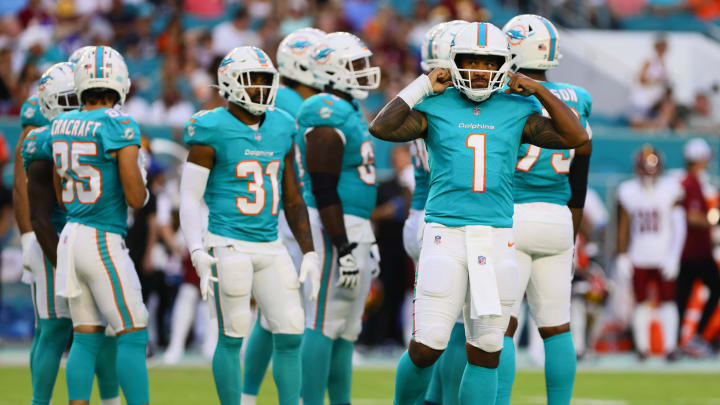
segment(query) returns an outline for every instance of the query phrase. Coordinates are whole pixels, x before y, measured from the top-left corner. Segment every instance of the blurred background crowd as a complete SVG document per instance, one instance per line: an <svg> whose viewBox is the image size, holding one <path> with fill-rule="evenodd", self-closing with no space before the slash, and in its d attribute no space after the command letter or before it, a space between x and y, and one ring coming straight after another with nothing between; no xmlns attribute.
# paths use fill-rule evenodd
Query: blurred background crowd
<svg viewBox="0 0 720 405"><path fill-rule="evenodd" d="M11 154L20 131L18 115L23 102L36 91L39 76L50 64L66 60L72 51L84 45L111 45L125 56L133 85L124 109L142 125L145 147L153 156L148 179L153 196L148 206L130 216L132 222L127 240L151 314L151 337L153 352L160 353L170 346L169 362L176 361L186 341L169 342L174 311L198 311L195 332L189 334L203 352L212 353L210 320L198 300L195 276L178 229L178 168L185 156L181 129L194 112L223 104L213 87L218 62L233 47L254 44L273 56L282 37L299 28L313 26L328 32L351 31L364 39L374 54L372 60L382 71L381 87L361 103L369 119L392 97L419 74L420 47L425 32L434 24L455 19L492 22L500 27L513 16L526 11L543 15L561 27L561 65L549 78L586 87L595 100L591 119L595 142L583 244L578 254L577 307L582 311L578 352L632 350L624 299L629 287L613 280L616 187L633 173L633 154L643 143L651 142L665 155L667 168L683 168L682 146L689 135L707 138L715 154L709 166L709 185L716 181L720 123L720 41L720 0L170 0L2 0L0 11L0 155L4 184L12 184ZM411 160L407 146L376 142L376 155L380 185L377 207L372 217L382 255L382 275L371 290L361 342L369 348L395 351L408 340L408 313L414 270L402 247L402 229L413 185ZM0 245L2 252L0 311L0 340L30 339L33 322L29 290L19 282L21 262L8 191L0 191ZM178 296L192 296L200 304L176 308ZM720 313L714 327L712 342L720 335ZM185 321L179 326L189 333L192 324ZM717 195L708 191L708 200Z"/></svg>

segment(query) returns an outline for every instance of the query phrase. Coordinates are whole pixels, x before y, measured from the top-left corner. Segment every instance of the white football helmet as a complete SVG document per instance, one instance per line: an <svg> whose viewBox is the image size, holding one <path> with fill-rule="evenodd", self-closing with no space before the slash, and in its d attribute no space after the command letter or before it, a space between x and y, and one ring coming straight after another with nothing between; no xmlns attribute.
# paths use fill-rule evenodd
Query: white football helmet
<svg viewBox="0 0 720 405"><path fill-rule="evenodd" d="M83 46L83 47L76 49L70 56L68 60L68 62L78 65L77 64L79 61L81 56L87 51L92 49L96 47L94 46Z"/></svg>
<svg viewBox="0 0 720 405"><path fill-rule="evenodd" d="M547 19L538 15L524 14L512 18L503 28L510 46L513 60L511 70L516 71L523 68L527 69L546 70L558 67L560 56L558 43L559 37L556 27Z"/></svg>
<svg viewBox="0 0 720 405"><path fill-rule="evenodd" d="M118 104L123 105L130 89L131 83L128 72L127 66L122 56L114 49L108 46L95 46L82 53L75 67L75 86L78 97L82 100L82 93L86 90L94 88L104 88L115 90L119 96L119 100Z"/></svg>
<svg viewBox="0 0 720 405"><path fill-rule="evenodd" d="M440 24L435 26L426 34L426 38L423 46L421 66L424 70L429 71L437 67L446 68L450 68L450 50L452 42L456 35L468 22L461 20L455 20L450 22ZM433 33L432 30L439 26L439 30ZM430 37L431 33L435 35Z"/></svg>
<svg viewBox="0 0 720 405"><path fill-rule="evenodd" d="M74 65L68 62L61 62L50 67L42 76L39 82L38 93L39 106L43 116L49 120L52 120L63 112L80 108L80 102L75 90L74 79Z"/></svg>
<svg viewBox="0 0 720 405"><path fill-rule="evenodd" d="M218 69L218 82L219 94L229 101L239 105L254 115L262 115L268 107L273 106L279 83L279 75L268 55L261 49L251 46L236 47L227 54L221 62ZM271 76L270 84L253 84L253 74L267 74ZM250 88L259 88L259 100L253 100L246 90Z"/></svg>
<svg viewBox="0 0 720 405"><path fill-rule="evenodd" d="M278 47L277 54L278 71L281 76L291 79L308 86L322 90L323 83L316 78L311 69L311 63L310 59L313 48L325 37L326 33L321 30L313 28L303 28L293 32L284 38L280 43Z"/></svg>
<svg viewBox="0 0 720 405"><path fill-rule="evenodd" d="M345 32L335 32L325 36L313 50L312 57L312 71L323 85L331 85L333 89L349 93L354 99L366 99L368 91L378 88L380 81L380 67L371 67L370 60L372 53L364 43L355 35Z"/></svg>
<svg viewBox="0 0 720 405"><path fill-rule="evenodd" d="M450 66L453 85L470 99L476 102L485 101L494 92L502 89L506 82L511 61L509 45L503 32L495 26L489 23L471 23L464 26L453 39L450 54L451 62ZM462 69L457 64L457 55L469 55L483 55L496 56L501 59L498 70ZM473 87L471 79L474 73L486 74L488 84L483 87Z"/></svg>

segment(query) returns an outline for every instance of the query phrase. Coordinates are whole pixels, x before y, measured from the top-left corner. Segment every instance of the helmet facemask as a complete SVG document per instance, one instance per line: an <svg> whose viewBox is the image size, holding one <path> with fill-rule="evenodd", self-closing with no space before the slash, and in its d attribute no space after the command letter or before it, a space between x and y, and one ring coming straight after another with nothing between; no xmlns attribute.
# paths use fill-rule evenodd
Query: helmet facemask
<svg viewBox="0 0 720 405"><path fill-rule="evenodd" d="M506 82L511 61L508 54L501 54L454 51L451 54L452 59L451 66L451 73L453 84L455 87L471 100L475 102L481 102L489 98L494 92L502 89ZM460 67L468 64L472 65L493 66L497 66L497 69L462 68Z"/></svg>
<svg viewBox="0 0 720 405"><path fill-rule="evenodd" d="M231 86L224 82L224 86L220 86L226 90L221 90L221 94L230 101L239 105L254 115L259 115L264 114L268 107L273 106L279 82L279 77L276 71L270 70L257 70L249 69L243 71L235 70L228 72L227 76L238 83L238 86Z"/></svg>
<svg viewBox="0 0 720 405"><path fill-rule="evenodd" d="M48 120L52 120L59 115L65 112L78 109L81 107L79 98L74 89L45 95L39 99L40 103L39 103L41 112Z"/></svg>

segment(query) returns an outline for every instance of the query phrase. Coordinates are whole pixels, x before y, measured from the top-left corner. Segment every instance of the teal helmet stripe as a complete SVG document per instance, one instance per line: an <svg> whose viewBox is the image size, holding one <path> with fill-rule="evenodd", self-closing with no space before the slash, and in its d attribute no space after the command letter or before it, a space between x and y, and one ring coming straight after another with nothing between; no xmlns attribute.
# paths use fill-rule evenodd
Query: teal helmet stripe
<svg viewBox="0 0 720 405"><path fill-rule="evenodd" d="M477 44L479 47L483 47L487 46L487 24L485 23L478 23L478 33Z"/></svg>
<svg viewBox="0 0 720 405"><path fill-rule="evenodd" d="M557 40L557 36L554 29L550 23L546 19L541 17L541 20L550 34L550 47L548 57L548 61L551 62L555 59L555 52Z"/></svg>
<svg viewBox="0 0 720 405"><path fill-rule="evenodd" d="M96 58L96 69L95 78L103 78L104 69L103 68L103 51L102 46L98 46L97 45L95 54Z"/></svg>
<svg viewBox="0 0 720 405"><path fill-rule="evenodd" d="M427 51L428 55L428 60L429 60L433 59L432 54L432 45L435 35L433 35L430 39L428 43Z"/></svg>

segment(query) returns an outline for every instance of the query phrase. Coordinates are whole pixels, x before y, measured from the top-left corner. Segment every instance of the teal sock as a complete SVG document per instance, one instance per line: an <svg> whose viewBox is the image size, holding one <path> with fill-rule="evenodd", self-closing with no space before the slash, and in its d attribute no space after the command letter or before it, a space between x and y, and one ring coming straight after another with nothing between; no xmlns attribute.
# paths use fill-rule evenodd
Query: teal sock
<svg viewBox="0 0 720 405"><path fill-rule="evenodd" d="M505 336L498 366L498 391L496 405L509 405L516 369L515 348L513 338Z"/></svg>
<svg viewBox="0 0 720 405"><path fill-rule="evenodd" d="M95 371L97 377L99 390L101 399L107 399L114 398L119 396L119 387L116 364L117 360L117 337L110 336L106 336L101 348L97 356Z"/></svg>
<svg viewBox="0 0 720 405"><path fill-rule="evenodd" d="M328 381L328 394L331 405L339 405L350 404L351 400L352 372L352 360L354 343L345 339L339 338L334 341L333 346Z"/></svg>
<svg viewBox="0 0 720 405"><path fill-rule="evenodd" d="M272 334L273 350L272 355L273 363L272 372L278 392L279 405L295 405L299 402L301 383L301 371L300 348L302 338L302 334Z"/></svg>
<svg viewBox="0 0 720 405"><path fill-rule="evenodd" d="M465 342L465 328L463 323L456 323L452 331L448 346L441 357L439 364L440 371L439 372L442 376L442 400L438 402L444 405L459 405L459 399L458 395L461 382L467 361Z"/></svg>
<svg viewBox="0 0 720 405"><path fill-rule="evenodd" d="M433 369L431 379L425 394L420 397L416 404L418 405L431 404L441 404L443 391L441 374L440 369L440 365L446 353L443 353L436 363L432 367Z"/></svg>
<svg viewBox="0 0 720 405"><path fill-rule="evenodd" d="M212 371L218 396L222 405L239 405L241 400L241 389L242 385L240 360L239 357L243 339L228 336L221 332L218 337L218 340L212 362Z"/></svg>
<svg viewBox="0 0 720 405"><path fill-rule="evenodd" d="M45 405L49 403L51 398L61 359L69 341L72 333L72 323L69 319L63 318L57 318L53 319L39 319L39 324L42 325L39 336L34 355L33 382L33 394L32 405Z"/></svg>
<svg viewBox="0 0 720 405"><path fill-rule="evenodd" d="M572 339L571 332L566 332L544 339L545 357L545 373L548 405L559 405L570 404L573 388L577 363L576 354Z"/></svg>
<svg viewBox="0 0 720 405"><path fill-rule="evenodd" d="M66 364L66 380L69 400L80 400L89 401L92 389L96 359L97 355L101 348L105 337L104 333L81 333L75 332L73 335L73 341Z"/></svg>
<svg viewBox="0 0 720 405"><path fill-rule="evenodd" d="M488 405L495 405L497 393L498 375L496 368L487 368L473 365L468 363L463 374L459 395L459 403L465 405L475 405L479 404Z"/></svg>
<svg viewBox="0 0 720 405"><path fill-rule="evenodd" d="M38 321L34 330L30 354L29 358L29 362L31 377L31 381L34 381L34 371L35 365L34 367L36 357L35 355L37 347L41 334L41 326Z"/></svg>
<svg viewBox="0 0 720 405"><path fill-rule="evenodd" d="M121 334L117 339L117 360L116 367L119 384L122 388L127 404L128 405L137 405L149 403L149 390L148 375L146 363L146 348L148 340L148 333L146 329Z"/></svg>
<svg viewBox="0 0 720 405"><path fill-rule="evenodd" d="M426 389L432 375L433 367L420 368L415 365L410 358L407 350L402 356L398 364L396 373L394 405L414 405Z"/></svg>
<svg viewBox="0 0 720 405"><path fill-rule="evenodd" d="M273 356L273 337L272 333L264 329L260 323L260 314L258 311L258 318L250 335L247 342L244 356L243 373L243 393L257 396L262 382L266 373L271 356Z"/></svg>
<svg viewBox="0 0 720 405"><path fill-rule="evenodd" d="M302 393L304 405L324 405L325 390L327 386L333 345L333 340L321 334L321 332L306 328L301 347L302 363Z"/></svg>

